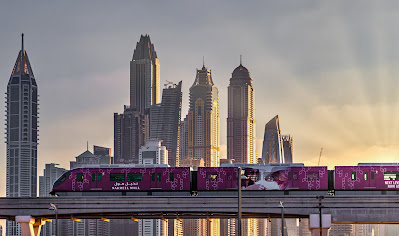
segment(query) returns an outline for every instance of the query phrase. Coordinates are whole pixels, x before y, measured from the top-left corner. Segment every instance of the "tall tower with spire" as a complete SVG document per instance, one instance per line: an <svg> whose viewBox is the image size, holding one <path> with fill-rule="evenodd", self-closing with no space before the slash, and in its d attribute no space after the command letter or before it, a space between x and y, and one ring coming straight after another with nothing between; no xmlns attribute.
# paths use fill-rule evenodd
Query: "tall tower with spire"
<svg viewBox="0 0 399 236"><path fill-rule="evenodd" d="M38 125L38 87L28 57L27 53L24 49L24 36L22 33L22 46L8 82L6 96L6 128L7 160L6 183L6 197L37 197L37 167ZM21 235L20 229L19 225L14 222L7 222L7 235Z"/></svg>
<svg viewBox="0 0 399 236"><path fill-rule="evenodd" d="M130 108L135 108L144 115L146 109L149 109L152 105L160 103L160 66L154 46L151 42L149 35L141 35L139 42L136 45L136 49L134 50L132 62L131 60L130 65Z"/></svg>
<svg viewBox="0 0 399 236"><path fill-rule="evenodd" d="M212 167L219 166L220 159L219 140L219 105L218 90L212 81L211 71L206 68L204 62L202 69L197 71L195 80L189 91L188 133L188 157L199 160L203 158L205 166Z"/></svg>
<svg viewBox="0 0 399 236"><path fill-rule="evenodd" d="M252 85L252 79L247 68L242 65L242 61L240 58L240 65L233 71L228 90L228 107L227 130L227 159L233 160L234 158L235 163L249 163L253 164L256 163L255 148L255 131L254 100L254 89Z"/></svg>

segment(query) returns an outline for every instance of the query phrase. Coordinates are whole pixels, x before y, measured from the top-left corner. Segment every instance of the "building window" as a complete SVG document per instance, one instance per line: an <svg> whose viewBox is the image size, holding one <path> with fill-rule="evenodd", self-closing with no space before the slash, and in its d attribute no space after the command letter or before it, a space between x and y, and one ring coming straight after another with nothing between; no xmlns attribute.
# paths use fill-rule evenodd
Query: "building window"
<svg viewBox="0 0 399 236"><path fill-rule="evenodd" d="M142 181L142 173L128 173L127 180L130 181Z"/></svg>
<svg viewBox="0 0 399 236"><path fill-rule="evenodd" d="M77 173L77 178L76 178L78 182L82 182L83 180L83 173Z"/></svg>
<svg viewBox="0 0 399 236"><path fill-rule="evenodd" d="M125 181L125 174L123 173L111 173L110 176L110 181Z"/></svg>

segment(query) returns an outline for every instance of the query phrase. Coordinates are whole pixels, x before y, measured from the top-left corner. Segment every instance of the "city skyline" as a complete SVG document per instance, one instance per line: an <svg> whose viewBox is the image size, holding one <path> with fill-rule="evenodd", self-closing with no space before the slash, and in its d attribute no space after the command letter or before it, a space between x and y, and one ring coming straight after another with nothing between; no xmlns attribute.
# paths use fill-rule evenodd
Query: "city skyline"
<svg viewBox="0 0 399 236"><path fill-rule="evenodd" d="M59 162L63 168L85 147L87 141L112 148L113 138L112 112L121 111L121 104L128 104L129 68L127 61L131 60L131 54L139 35L149 33L162 60L161 85L167 80L175 82L183 80L183 115L188 109L188 88L191 84L193 71L200 64L203 54L214 75L220 94L222 156L226 156L226 137L227 85L231 71L238 63L239 55L243 53L243 62L251 69L256 89L257 152L260 157L264 125L274 114L279 114L283 124L283 134L287 131L295 137L295 161L316 164L320 148L324 147L321 164L331 166L335 163L354 164L361 160L372 162L396 160L399 153L395 120L398 100L392 90L395 86L397 51L394 45L396 19L392 14L398 10L396 5L372 5L367 2L355 11L346 4L334 3L324 3L300 6L293 4L290 9L281 4L268 2L268 5L224 6L217 4L207 13L211 19L203 22L196 11L188 22L199 30L191 35L175 29L186 30L188 26L176 20L183 15L169 18L157 7L156 19L163 27L155 27L154 21L142 26L129 26L132 18L124 17L107 21L92 22L102 18L93 12L93 21L83 18L91 6L83 4L81 10L74 10L72 5L63 5L65 10L56 11L65 17L72 11L78 16L76 20L48 22L41 26L43 19L38 16L55 17L55 12L50 10L54 5L27 4L22 10L17 3L10 3L1 10L3 23L11 18L10 13L31 8L44 13L32 18L22 13L20 18L1 28L9 33L3 34L1 49L5 56L0 59L0 72L3 78L8 78L16 52L19 48L19 35L24 30L35 74L41 80L41 130L38 169L44 169L44 163ZM245 19L235 19L224 13L228 11L250 13ZM215 40L196 39L208 30ZM120 8L113 6L108 11L128 11ZM220 51L216 50L221 42L227 42ZM244 31L237 38L236 27ZM52 133L63 134L62 138L50 135ZM68 37L64 31L74 28ZM108 6L100 3L98 8L104 9ZM381 28L375 28L385 22L390 22ZM5 174L0 179L0 183L5 183ZM292 19L300 25L292 27ZM30 26L37 25L30 30L21 22ZM257 30L264 24L265 32ZM59 23L60 27L53 27L52 23ZM6 81L0 87L5 91ZM149 9L149 5L143 4L142 8ZM5 165L5 161L2 157L0 164ZM388 14L381 15L381 9ZM370 14L375 21L368 19ZM93 30L84 31L92 26ZM340 17L334 17L331 11ZM5 145L1 149L5 154ZM43 38L50 39L43 43Z"/></svg>

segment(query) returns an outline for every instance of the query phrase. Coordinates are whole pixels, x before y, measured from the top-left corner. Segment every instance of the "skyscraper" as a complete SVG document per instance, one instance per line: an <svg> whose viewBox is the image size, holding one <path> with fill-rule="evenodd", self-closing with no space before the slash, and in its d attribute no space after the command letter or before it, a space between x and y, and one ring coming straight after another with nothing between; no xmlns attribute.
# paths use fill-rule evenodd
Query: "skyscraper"
<svg viewBox="0 0 399 236"><path fill-rule="evenodd" d="M177 84L167 84L163 90L162 97L162 101L160 104L152 105L150 111L150 138L154 138L162 140L162 145L165 146L168 151L168 164L173 167L175 166L179 166L180 157L179 153L180 153L179 147L180 143L180 126L181 114L182 98L182 94L181 89L182 83L181 81Z"/></svg>
<svg viewBox="0 0 399 236"><path fill-rule="evenodd" d="M264 163L284 163L283 153L282 146L281 132L280 128L279 119L278 115L277 115L269 121L265 126L265 130L263 143L262 158Z"/></svg>
<svg viewBox="0 0 399 236"><path fill-rule="evenodd" d="M7 130L6 134L7 154L6 187L6 197L37 197L37 172L38 120L38 88L28 57L27 53L24 49L23 33L22 35L22 46L12 72L7 86L6 99L6 124ZM7 222L7 235L22 235L18 224L14 222Z"/></svg>
<svg viewBox="0 0 399 236"><path fill-rule="evenodd" d="M209 70L203 65L202 69L197 71L196 77L194 82L190 89L190 93L188 117L188 156L195 159L204 159L204 165L208 167L219 166L220 151L219 148L219 105L218 90L216 86L214 85L211 74L211 70Z"/></svg>
<svg viewBox="0 0 399 236"><path fill-rule="evenodd" d="M146 125L149 123L145 121L145 116L135 109L131 109L129 106L125 106L124 113L122 114L114 113L114 164L139 164L139 148L144 145Z"/></svg>
<svg viewBox="0 0 399 236"><path fill-rule="evenodd" d="M284 154L284 163L293 163L293 137L290 135L282 135L283 150Z"/></svg>
<svg viewBox="0 0 399 236"><path fill-rule="evenodd" d="M188 157L188 117L186 116L180 123L180 153L179 151L180 156L180 160L181 160Z"/></svg>
<svg viewBox="0 0 399 236"><path fill-rule="evenodd" d="M134 50L132 62L131 60L130 65L130 108L136 108L141 114L145 114L146 110L150 108L151 105L158 104L160 101L160 66L158 58L153 45L148 35L141 35L139 42L136 45L136 49Z"/></svg>
<svg viewBox="0 0 399 236"><path fill-rule="evenodd" d="M228 107L227 130L227 159L234 160L235 163L249 163L253 164L256 163L255 148L255 127L254 104L254 89L252 86L252 79L248 70L241 64L233 71L228 90Z"/></svg>

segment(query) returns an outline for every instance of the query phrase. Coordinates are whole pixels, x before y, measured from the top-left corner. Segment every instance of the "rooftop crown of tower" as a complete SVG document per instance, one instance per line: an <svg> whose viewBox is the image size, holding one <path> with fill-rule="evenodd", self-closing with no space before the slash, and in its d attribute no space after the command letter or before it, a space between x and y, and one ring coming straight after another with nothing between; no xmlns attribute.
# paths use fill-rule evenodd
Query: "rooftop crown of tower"
<svg viewBox="0 0 399 236"><path fill-rule="evenodd" d="M34 77L32 69L29 61L28 56L25 50L24 49L24 34L20 35L22 36L21 50L19 52L16 62L12 71L11 77L15 75L30 75L33 77Z"/></svg>
<svg viewBox="0 0 399 236"><path fill-rule="evenodd" d="M203 65L202 69L199 70L197 69L196 77L194 82L192 86L200 85L213 86L214 84L212 79L211 70L208 70L205 65L205 63L203 63Z"/></svg>
<svg viewBox="0 0 399 236"><path fill-rule="evenodd" d="M141 35L139 42L136 44L136 48L134 51L133 56L133 60L147 59L152 60L156 59L157 57L156 50L155 52L154 46L151 42L150 37L149 35Z"/></svg>

